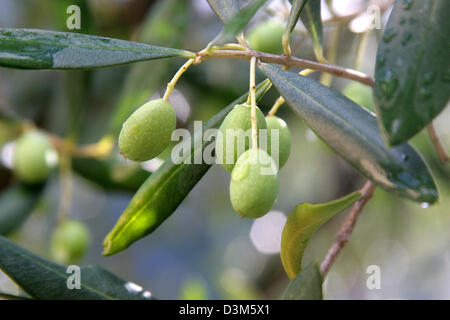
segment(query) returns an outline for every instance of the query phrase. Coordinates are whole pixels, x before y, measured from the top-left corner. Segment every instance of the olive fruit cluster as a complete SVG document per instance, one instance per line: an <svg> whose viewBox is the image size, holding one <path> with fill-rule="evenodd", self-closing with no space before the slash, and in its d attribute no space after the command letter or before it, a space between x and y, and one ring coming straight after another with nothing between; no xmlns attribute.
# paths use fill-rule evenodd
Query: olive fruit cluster
<svg viewBox="0 0 450 320"><path fill-rule="evenodd" d="M82 223L78 221L69 219L64 221L55 228L52 235L50 245L50 252L53 259L57 262L64 264L70 264L78 261L85 255L90 243L90 234L86 226Z"/></svg>
<svg viewBox="0 0 450 320"><path fill-rule="evenodd" d="M119 137L119 148L122 154L127 158L134 161L146 161L151 159L163 152L170 142L172 133L176 126L176 115L171 103L162 99L157 99L148 102L137 109L123 124Z"/></svg>
<svg viewBox="0 0 450 320"><path fill-rule="evenodd" d="M283 120L275 116L264 117L261 111L257 107L256 112L257 127L260 133L267 133L267 151L261 148L250 148L250 138L248 133L251 128L251 106L247 104L241 104L234 107L226 117L220 127L220 133L217 138L216 145L217 156L225 170L231 172L230 193L230 199L233 207L237 213L244 217L253 218L258 218L263 216L271 209L277 198L278 192L278 169L285 165L290 153L291 143L291 135L289 129ZM277 148L279 158L278 167L272 157ZM272 134L278 131L278 140L273 144ZM228 163L227 152L233 156L232 162ZM239 150L239 144L245 141L243 150ZM260 134L259 141L263 140Z"/></svg>
<svg viewBox="0 0 450 320"><path fill-rule="evenodd" d="M239 156L250 147L250 137L249 133L251 129L251 106L248 104L239 104L234 107L225 118L219 129L218 143L216 149L216 155L224 169L231 173L232 170ZM267 125L263 114L257 106L256 112L257 124L258 129L267 129ZM242 148L241 141L245 143L244 148Z"/></svg>
<svg viewBox="0 0 450 320"><path fill-rule="evenodd" d="M14 167L13 168L16 175L25 183L34 184L42 182L47 178L57 163L57 154L51 144L47 135L37 130L32 130L26 132L17 139L15 144L13 158Z"/></svg>

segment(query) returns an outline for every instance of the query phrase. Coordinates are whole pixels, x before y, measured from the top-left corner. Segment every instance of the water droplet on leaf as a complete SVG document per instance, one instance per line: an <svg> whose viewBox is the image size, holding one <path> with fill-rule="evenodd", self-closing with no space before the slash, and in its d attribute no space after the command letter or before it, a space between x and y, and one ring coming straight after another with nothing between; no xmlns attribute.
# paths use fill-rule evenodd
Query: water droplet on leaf
<svg viewBox="0 0 450 320"><path fill-rule="evenodd" d="M412 7L414 1L412 0L403 0L402 5L403 9L408 10Z"/></svg>
<svg viewBox="0 0 450 320"><path fill-rule="evenodd" d="M378 67L382 67L386 64L385 63L386 60L384 55L378 55L377 57L377 61Z"/></svg>
<svg viewBox="0 0 450 320"><path fill-rule="evenodd" d="M424 84L430 84L434 81L435 77L435 73L433 72L428 72L424 74Z"/></svg>
<svg viewBox="0 0 450 320"><path fill-rule="evenodd" d="M419 94L422 99L426 100L430 98L431 97L431 93L429 89L430 88L425 87L421 87L419 90Z"/></svg>
<svg viewBox="0 0 450 320"><path fill-rule="evenodd" d="M405 34L404 32L401 42L403 46L404 44L404 46L412 39L412 35L411 32L407 32Z"/></svg>
<svg viewBox="0 0 450 320"><path fill-rule="evenodd" d="M387 29L384 33L383 37L383 41L386 43L388 43L397 35L397 31L396 30L391 28L392 29Z"/></svg>
<svg viewBox="0 0 450 320"><path fill-rule="evenodd" d="M386 68L382 69L381 74L379 78L380 87L387 99L390 99L395 91L398 85L398 81L397 77L393 74L392 70L388 69L389 68Z"/></svg>
<svg viewBox="0 0 450 320"><path fill-rule="evenodd" d="M429 208L430 204L426 202L424 202L420 204L421 207L425 209L428 208Z"/></svg>

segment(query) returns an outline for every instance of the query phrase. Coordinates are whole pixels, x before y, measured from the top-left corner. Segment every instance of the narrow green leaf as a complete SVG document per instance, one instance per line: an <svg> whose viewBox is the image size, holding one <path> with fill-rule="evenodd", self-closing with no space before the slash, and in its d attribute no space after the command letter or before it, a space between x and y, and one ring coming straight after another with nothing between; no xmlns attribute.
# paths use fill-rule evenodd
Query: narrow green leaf
<svg viewBox="0 0 450 320"><path fill-rule="evenodd" d="M297 23L301 13L303 10L308 1L313 1L311 0L292 0L290 1L292 5L289 15L285 33L290 35L293 31Z"/></svg>
<svg viewBox="0 0 450 320"><path fill-rule="evenodd" d="M0 66L29 69L84 69L104 67L139 61L173 57L192 57L193 53L187 51L154 46L146 44L116 39L66 32L58 32L45 30L29 29L0 28Z"/></svg>
<svg viewBox="0 0 450 320"><path fill-rule="evenodd" d="M313 42L314 52L318 61L324 61L323 50L323 27L321 17L321 0L307 0L306 4L304 8L300 14L300 18L308 32Z"/></svg>
<svg viewBox="0 0 450 320"><path fill-rule="evenodd" d="M173 63L169 58L164 60L142 62L131 66L126 78L115 109L111 117L108 134L116 137L120 131L123 123L136 109L147 101L155 93L161 88L162 83L168 80L169 74L169 70ZM171 47L177 47L181 46L185 35L188 29L187 25L189 22L189 1L167 0L163 1L159 1L144 22L140 31L137 37L138 42L151 43L162 46Z"/></svg>
<svg viewBox="0 0 450 320"><path fill-rule="evenodd" d="M379 117L379 124L385 139L390 145L396 145L406 141L418 133L436 117L445 107L449 100L450 94L450 20L447 15L450 10L450 1L446 0L422 1L396 1L378 48L375 72L374 99L377 113Z"/></svg>
<svg viewBox="0 0 450 320"><path fill-rule="evenodd" d="M32 186L28 186L18 183L11 186L0 194L0 235L7 235L16 230L28 217L33 210L39 200L44 189L44 185Z"/></svg>
<svg viewBox="0 0 450 320"><path fill-rule="evenodd" d="M210 6L219 18L225 23L233 16L238 12L240 8L239 4L239 0L207 0Z"/></svg>
<svg viewBox="0 0 450 320"><path fill-rule="evenodd" d="M375 115L366 109L358 105L334 89L327 87L312 79L304 77L268 64L261 64L260 67L263 72L272 82L296 114L303 118L319 137L362 174L382 188L418 202L434 203L438 198L438 193L432 177L422 157L408 144L404 144L391 148L387 148L379 131Z"/></svg>
<svg viewBox="0 0 450 320"><path fill-rule="evenodd" d="M14 295L6 293L4 293L0 292L0 300L31 300L30 298L22 296Z"/></svg>
<svg viewBox="0 0 450 320"><path fill-rule="evenodd" d="M284 300L323 300L322 287L322 278L319 267L317 263L312 262L307 266L291 281L286 290L282 298Z"/></svg>
<svg viewBox="0 0 450 320"><path fill-rule="evenodd" d="M99 299L103 300L122 299L136 300L151 299L151 294L133 283L124 281L108 271L98 266L87 266L81 268L80 277L80 289L69 289L67 283L74 283L68 278L75 274L74 271L68 272L67 266L54 263L44 259L8 240L0 236L0 268L24 290L34 299L54 299L95 300Z"/></svg>
<svg viewBox="0 0 450 320"><path fill-rule="evenodd" d="M114 155L105 159L85 158L73 158L72 164L75 172L84 178L107 190L119 190L135 192L150 175L150 173L141 168L139 164L135 163L123 163Z"/></svg>
<svg viewBox="0 0 450 320"><path fill-rule="evenodd" d="M150 176L140 188L130 202L128 206L122 214L112 231L108 234L103 243L104 249L103 255L112 255L125 249L134 242L154 231L163 221L169 217L211 166L203 162L200 164L187 164L185 160L180 164L174 164L170 157L159 169ZM245 102L248 94L244 94L239 98L226 107L207 122L203 127L203 133L208 129L218 128L230 110L237 104ZM204 141L202 136L194 137L194 144L190 140L179 143L186 143L190 150L189 154L184 156L193 163L193 155L198 152L203 152L207 147L212 148L216 142ZM266 80L257 86L257 97L260 98L271 86L270 81ZM201 150L194 148L198 139L201 139Z"/></svg>
<svg viewBox="0 0 450 320"><path fill-rule="evenodd" d="M354 192L344 197L330 202L317 204L303 203L296 206L289 216L283 229L281 243L281 260L288 277L292 280L302 269L302 258L310 239L317 230L330 219L337 214L352 204L361 197L361 192Z"/></svg>
<svg viewBox="0 0 450 320"><path fill-rule="evenodd" d="M219 45L233 40L236 35L245 28L250 21L257 12L268 0L252 0L250 3L235 14L226 22L221 32L209 45L210 46L214 44Z"/></svg>

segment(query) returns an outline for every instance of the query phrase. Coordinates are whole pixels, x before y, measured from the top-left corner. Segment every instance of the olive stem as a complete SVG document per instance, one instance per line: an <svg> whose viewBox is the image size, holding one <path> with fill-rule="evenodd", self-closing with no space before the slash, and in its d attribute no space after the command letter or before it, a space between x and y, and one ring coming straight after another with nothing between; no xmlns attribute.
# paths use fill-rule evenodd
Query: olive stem
<svg viewBox="0 0 450 320"><path fill-rule="evenodd" d="M267 116L274 116L282 104L284 104L285 100L282 96L279 96L268 113Z"/></svg>
<svg viewBox="0 0 450 320"><path fill-rule="evenodd" d="M438 155L441 162L444 164L447 162L450 162L450 157L446 152L435 130L433 123L430 123L427 127L429 135Z"/></svg>
<svg viewBox="0 0 450 320"><path fill-rule="evenodd" d="M236 38L238 41L240 45L241 46L246 49L249 49L249 47L246 39L243 32L241 32Z"/></svg>
<svg viewBox="0 0 450 320"><path fill-rule="evenodd" d="M252 145L252 149L256 149L258 148L257 137L257 130L256 107L256 88L255 81L256 57L252 57L250 61L250 80L249 97L251 101L251 127Z"/></svg>
<svg viewBox="0 0 450 320"><path fill-rule="evenodd" d="M290 56L280 55L275 55L252 50L241 51L231 50L212 50L208 52L204 51L197 53L201 56L199 60L210 58L227 58L250 59L253 55L262 62L273 63L291 67L312 69L318 71L329 73L335 76L341 77L357 81L369 86L372 86L374 82L373 78L361 72L335 65L322 63Z"/></svg>
<svg viewBox="0 0 450 320"><path fill-rule="evenodd" d="M287 29L286 31L282 37L282 44L283 52L285 56L291 56L290 38L291 34Z"/></svg>
<svg viewBox="0 0 450 320"><path fill-rule="evenodd" d="M171 81L168 83L166 91L163 97L164 102L165 101L168 101L168 99L176 84L179 79L182 75L190 66L195 60L196 59L189 59L176 73L173 77Z"/></svg>
<svg viewBox="0 0 450 320"><path fill-rule="evenodd" d="M112 150L114 146L115 140L113 136L106 136L100 140L96 143L89 144L78 146L74 145L73 142L68 141L61 138L53 134L49 134L50 136L53 147L58 151L72 156L90 158L99 158L104 157L109 155Z"/></svg>
<svg viewBox="0 0 450 320"><path fill-rule="evenodd" d="M228 43L221 46L214 46L210 49L213 50L227 49L242 50L247 50L247 47L242 46L244 45L233 43Z"/></svg>
<svg viewBox="0 0 450 320"><path fill-rule="evenodd" d="M325 257L320 266L320 270L323 277L325 277L341 251L347 243L356 224L357 220L366 204L372 197L376 188L376 187L369 179L365 184L361 190L362 197L356 201L356 202L352 207L350 212L348 216L341 227L333 243Z"/></svg>
<svg viewBox="0 0 450 320"><path fill-rule="evenodd" d="M330 37L330 42L327 54L328 59L327 64L331 64L334 65L336 61L339 43L339 38L341 33L342 27L342 23L338 23L336 27L336 28L333 29L332 34ZM330 73L323 73L320 78L320 82L324 85L326 86L330 86L332 82L332 77ZM369 85L373 85L373 82ZM357 72L359 71L354 70Z"/></svg>
<svg viewBox="0 0 450 320"><path fill-rule="evenodd" d="M274 116L278 110L285 101L285 99L281 96L279 96L270 110L267 115L268 116ZM306 76L314 72L315 72L315 70L309 69L303 69L299 74L303 76Z"/></svg>

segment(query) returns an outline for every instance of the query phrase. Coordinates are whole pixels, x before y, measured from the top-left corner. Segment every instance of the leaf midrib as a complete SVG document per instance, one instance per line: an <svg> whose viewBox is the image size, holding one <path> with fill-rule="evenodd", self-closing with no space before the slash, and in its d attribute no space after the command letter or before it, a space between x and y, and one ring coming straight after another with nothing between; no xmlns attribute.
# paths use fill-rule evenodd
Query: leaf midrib
<svg viewBox="0 0 450 320"><path fill-rule="evenodd" d="M172 52L175 56L175 52L180 53L189 53L188 51L172 48L164 48L157 46L150 45L143 43L135 42L124 40L109 38L94 36L90 36L95 38L96 40L101 39L105 39L111 41L123 41L135 46L140 45L148 47L146 48L132 48L134 47L126 48L103 46L97 46L86 44L77 44L56 42L52 42L50 39L46 41L42 40L24 40L20 38L10 38L6 37L2 39L0 37L0 42L14 42L29 43L43 45L58 47L64 47L66 48L71 47L89 49L98 49L114 51L129 51L141 53L146 53L159 52L163 53L168 52ZM34 34L39 35L39 32L34 32ZM152 48L158 48L156 49L150 49Z"/></svg>
<svg viewBox="0 0 450 320"><path fill-rule="evenodd" d="M163 183L160 184L155 191L151 197L151 198L146 201L145 202L141 207L123 226L119 231L116 236L111 239L111 241L120 237L128 228L144 211L154 199L157 195L159 195L163 188L171 182L171 178L186 166L184 162L176 168L168 177L164 179ZM191 148L191 152L188 154L190 155L183 159L185 159L188 157L192 157L195 151L196 150ZM203 149L206 144L202 144L202 149ZM214 142L209 142L212 143Z"/></svg>
<svg viewBox="0 0 450 320"><path fill-rule="evenodd" d="M306 97L312 102L332 117L338 121L340 120L345 126L347 128L357 136L367 143L369 143L369 142L368 138L364 135L362 134L360 130L357 130L357 128L353 126L347 121L336 114L332 112L311 96L306 93L299 88L300 87L295 86L288 81L281 77L280 77L283 82L292 88L298 91ZM384 154L386 154L385 150L377 144L372 142L372 146L375 146L376 149Z"/></svg>
<svg viewBox="0 0 450 320"><path fill-rule="evenodd" d="M16 254L19 255L25 259L30 261L57 275L61 278L66 279L65 275L55 270L44 264L37 259L35 259L31 256L23 253L19 251L15 251ZM91 291L110 300L115 300L118 298L113 297L101 292L90 286L85 284L84 282L81 282L81 286L85 287L86 289ZM18 286L22 288L22 287L13 277L12 279ZM27 293L31 295L31 294L27 292Z"/></svg>

